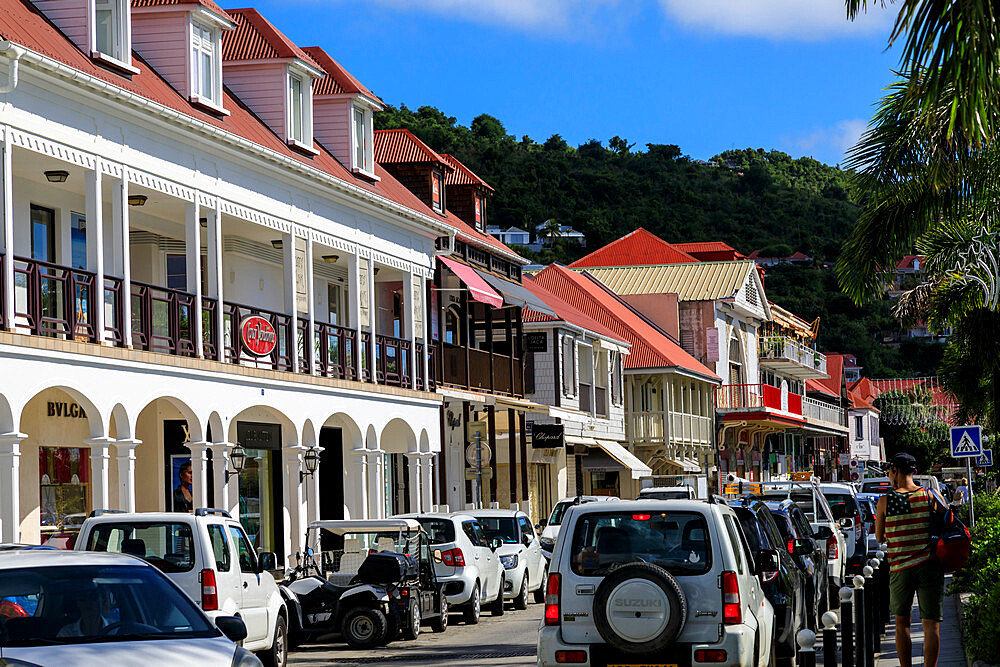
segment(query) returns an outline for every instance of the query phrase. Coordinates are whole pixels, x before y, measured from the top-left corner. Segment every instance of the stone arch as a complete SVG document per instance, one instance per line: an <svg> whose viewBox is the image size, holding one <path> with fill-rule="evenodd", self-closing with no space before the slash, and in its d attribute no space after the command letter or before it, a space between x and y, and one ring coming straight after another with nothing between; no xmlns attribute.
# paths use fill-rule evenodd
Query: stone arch
<svg viewBox="0 0 1000 667"><path fill-rule="evenodd" d="M343 434L343 447L345 451L353 449L361 449L365 447L366 440L362 433L361 427L357 423L351 416L343 412L339 412L330 416L323 422L322 427L340 428Z"/></svg>
<svg viewBox="0 0 1000 667"><path fill-rule="evenodd" d="M104 415L94 402L89 399L81 389L64 383L40 387L32 391L22 407L21 414L19 421L23 423L25 417L24 413L32 402L39 398L42 393L55 390L67 395L71 400L81 407L86 414L90 437L95 438L106 437L108 433L108 426Z"/></svg>
<svg viewBox="0 0 1000 667"><path fill-rule="evenodd" d="M2 395L0 395L0 433L6 433L15 431L16 429L15 423L20 421L19 418L15 421L15 416L8 400Z"/></svg>
<svg viewBox="0 0 1000 667"><path fill-rule="evenodd" d="M209 416L207 422L207 427L211 432L212 442L217 443L226 442L227 430L223 422L222 418L217 411L213 411Z"/></svg>
<svg viewBox="0 0 1000 667"><path fill-rule="evenodd" d="M427 429L422 429L419 438L419 451L423 453L430 453L430 438Z"/></svg>
<svg viewBox="0 0 1000 667"><path fill-rule="evenodd" d="M394 418L388 422L382 430L379 440L382 449L389 453L412 453L417 451L417 438L413 430L407 422L399 418Z"/></svg>
<svg viewBox="0 0 1000 667"><path fill-rule="evenodd" d="M173 396L157 396L147 400L137 414L137 421L139 416L158 401L164 401L168 403L178 411L187 423L189 437L191 442L202 442L205 438L205 433L204 424L195 411L183 401Z"/></svg>
<svg viewBox="0 0 1000 667"><path fill-rule="evenodd" d="M305 423L303 424L301 437L299 445L300 444L304 447L314 447L318 445L317 433L315 428L311 419L306 419Z"/></svg>
<svg viewBox="0 0 1000 667"><path fill-rule="evenodd" d="M237 424L241 421L265 421L269 423L279 423L281 430L282 448L292 444L299 444L300 433L294 422L286 414L271 406L260 404L252 404L243 407L235 412L234 416L229 420L228 431L228 442L237 443Z"/></svg>
<svg viewBox="0 0 1000 667"><path fill-rule="evenodd" d="M127 410L122 403L117 403L112 409L110 413L109 424L109 434L113 425L116 440L126 440L134 438L135 429L135 425L129 415Z"/></svg>
<svg viewBox="0 0 1000 667"><path fill-rule="evenodd" d="M372 450L378 449L380 443L379 442L378 434L374 426L370 424L366 430L365 439L365 448Z"/></svg>

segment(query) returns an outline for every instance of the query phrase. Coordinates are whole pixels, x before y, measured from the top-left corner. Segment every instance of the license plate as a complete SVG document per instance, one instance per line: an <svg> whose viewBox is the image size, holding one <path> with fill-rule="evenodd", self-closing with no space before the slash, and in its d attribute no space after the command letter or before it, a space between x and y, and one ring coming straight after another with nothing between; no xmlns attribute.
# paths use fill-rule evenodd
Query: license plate
<svg viewBox="0 0 1000 667"><path fill-rule="evenodd" d="M608 663L608 667L679 667L676 663L671 664L669 663Z"/></svg>

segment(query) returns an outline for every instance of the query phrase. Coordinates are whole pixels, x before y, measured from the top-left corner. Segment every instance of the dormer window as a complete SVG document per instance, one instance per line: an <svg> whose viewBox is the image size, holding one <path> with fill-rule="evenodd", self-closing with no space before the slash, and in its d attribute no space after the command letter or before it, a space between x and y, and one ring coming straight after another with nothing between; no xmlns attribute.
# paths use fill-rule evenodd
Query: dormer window
<svg viewBox="0 0 1000 667"><path fill-rule="evenodd" d="M127 65L129 60L128 7L126 0L94 0L94 23L92 49L92 55L98 58L102 56Z"/></svg>
<svg viewBox="0 0 1000 667"><path fill-rule="evenodd" d="M444 178L442 172L434 171L431 175L431 196L433 210L443 214L445 209L444 196Z"/></svg>
<svg viewBox="0 0 1000 667"><path fill-rule="evenodd" d="M191 69L192 83L191 88L193 101L205 103L220 108L222 104L221 96L221 38L219 29L210 28L198 21L191 20Z"/></svg>
<svg viewBox="0 0 1000 667"><path fill-rule="evenodd" d="M485 198L479 194L475 195L474 205L475 209L474 212L475 224L476 228L485 233L486 227Z"/></svg>
<svg viewBox="0 0 1000 667"><path fill-rule="evenodd" d="M353 106L353 148L354 170L374 176L373 118L372 110L359 106Z"/></svg>
<svg viewBox="0 0 1000 667"><path fill-rule="evenodd" d="M286 104L287 112L287 142L305 151L313 152L312 107L311 85L312 79L304 73L290 67L287 76L288 83L287 88L288 92Z"/></svg>

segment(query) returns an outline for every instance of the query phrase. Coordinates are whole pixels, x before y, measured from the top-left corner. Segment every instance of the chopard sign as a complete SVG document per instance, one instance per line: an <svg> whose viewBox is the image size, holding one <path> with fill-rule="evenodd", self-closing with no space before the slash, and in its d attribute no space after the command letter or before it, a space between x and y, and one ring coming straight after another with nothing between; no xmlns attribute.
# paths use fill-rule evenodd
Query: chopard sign
<svg viewBox="0 0 1000 667"><path fill-rule="evenodd" d="M543 424L535 423L532 427L532 448L560 448L564 446L564 426L561 424Z"/></svg>

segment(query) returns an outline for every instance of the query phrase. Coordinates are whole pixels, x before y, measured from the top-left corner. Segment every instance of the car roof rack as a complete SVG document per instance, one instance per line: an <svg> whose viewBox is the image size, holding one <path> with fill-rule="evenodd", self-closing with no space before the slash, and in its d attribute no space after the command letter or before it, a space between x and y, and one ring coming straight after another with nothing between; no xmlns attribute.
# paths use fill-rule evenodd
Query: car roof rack
<svg viewBox="0 0 1000 667"><path fill-rule="evenodd" d="M727 505L728 501L724 497L717 494L709 494L706 500L709 504L718 504Z"/></svg>
<svg viewBox="0 0 1000 667"><path fill-rule="evenodd" d="M101 509L94 509L88 514L88 518L96 517L101 516L107 514L124 514L128 512L124 510L110 509Z"/></svg>
<svg viewBox="0 0 1000 667"><path fill-rule="evenodd" d="M227 518L232 518L230 513L227 511L222 509L208 508L197 508L194 512L195 516L199 516L201 517L211 515L216 515L221 516Z"/></svg>

